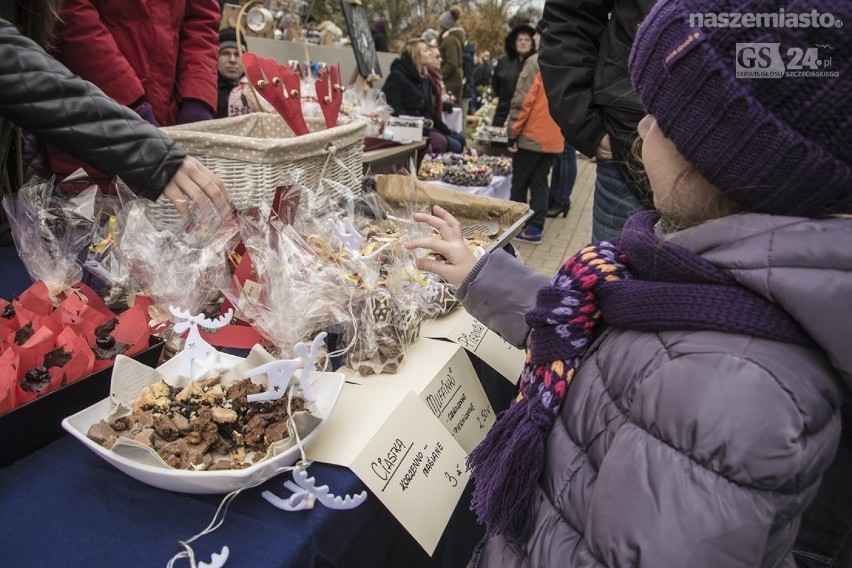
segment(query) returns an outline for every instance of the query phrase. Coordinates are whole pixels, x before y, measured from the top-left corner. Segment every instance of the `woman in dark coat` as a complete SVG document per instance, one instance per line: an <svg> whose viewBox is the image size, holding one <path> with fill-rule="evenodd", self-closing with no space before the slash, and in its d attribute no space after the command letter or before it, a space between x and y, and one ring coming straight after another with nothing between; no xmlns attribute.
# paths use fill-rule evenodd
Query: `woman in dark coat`
<svg viewBox="0 0 852 568"><path fill-rule="evenodd" d="M429 137L429 152L440 153L448 150L448 138L455 139L460 135L452 131L444 122L431 103L431 86L425 75L429 47L420 37L408 41L403 48L399 58L392 62L390 72L382 88L388 103L393 109L395 116L416 116L431 121L431 127L424 128L424 136ZM453 150L458 142L454 140L450 144L450 150L457 151L461 148Z"/></svg>
<svg viewBox="0 0 852 568"><path fill-rule="evenodd" d="M504 42L505 53L498 60L491 78L494 95L499 99L492 123L493 126L503 126L508 116L511 102L520 72L527 57L535 53L535 47L533 42L534 30L530 25L522 24L514 28L507 36Z"/></svg>

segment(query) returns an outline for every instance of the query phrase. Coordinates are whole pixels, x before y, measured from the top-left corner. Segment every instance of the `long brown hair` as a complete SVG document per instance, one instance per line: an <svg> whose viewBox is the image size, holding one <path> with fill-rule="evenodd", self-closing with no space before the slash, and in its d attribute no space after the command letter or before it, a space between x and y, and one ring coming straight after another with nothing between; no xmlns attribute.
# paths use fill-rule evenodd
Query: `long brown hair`
<svg viewBox="0 0 852 568"><path fill-rule="evenodd" d="M22 33L33 40L48 52L52 52L57 46L55 31L57 26L61 21L62 0L22 0L17 2L16 19L16 25Z"/></svg>

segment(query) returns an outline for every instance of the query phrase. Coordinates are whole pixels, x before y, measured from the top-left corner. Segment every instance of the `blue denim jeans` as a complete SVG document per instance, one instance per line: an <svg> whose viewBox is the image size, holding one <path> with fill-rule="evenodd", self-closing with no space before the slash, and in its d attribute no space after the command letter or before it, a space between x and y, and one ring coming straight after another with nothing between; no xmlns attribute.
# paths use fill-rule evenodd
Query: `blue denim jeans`
<svg viewBox="0 0 852 568"><path fill-rule="evenodd" d="M643 204L626 182L617 163L611 160L597 159L597 175L595 183L592 223L592 241L599 241L612 240L621 234L625 221L632 213L644 209Z"/></svg>
<svg viewBox="0 0 852 568"><path fill-rule="evenodd" d="M575 149L566 142L562 153L557 155L554 161L552 171L549 191L551 204L557 206L568 205L577 175L577 161Z"/></svg>

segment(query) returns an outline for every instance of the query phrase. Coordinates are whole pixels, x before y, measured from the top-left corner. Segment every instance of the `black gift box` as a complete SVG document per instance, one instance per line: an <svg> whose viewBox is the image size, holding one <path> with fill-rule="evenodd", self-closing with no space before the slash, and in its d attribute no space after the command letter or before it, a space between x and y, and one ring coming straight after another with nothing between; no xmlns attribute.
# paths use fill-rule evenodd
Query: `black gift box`
<svg viewBox="0 0 852 568"><path fill-rule="evenodd" d="M54 391L26 403L0 416L0 467L5 466L47 445L65 434L60 423L63 419L100 401L109 396L112 370L110 366ZM148 348L131 357L142 363L156 368L164 343L158 338L151 336Z"/></svg>

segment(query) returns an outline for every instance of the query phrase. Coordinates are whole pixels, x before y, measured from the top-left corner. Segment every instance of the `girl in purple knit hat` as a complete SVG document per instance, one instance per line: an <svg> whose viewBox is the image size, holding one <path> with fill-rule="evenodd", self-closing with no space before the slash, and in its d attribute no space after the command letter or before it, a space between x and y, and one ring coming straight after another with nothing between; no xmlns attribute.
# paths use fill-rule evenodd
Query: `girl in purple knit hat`
<svg viewBox="0 0 852 568"><path fill-rule="evenodd" d="M852 5L845 1L791 0L783 4L766 0L660 0L637 33L630 60L632 81L649 115L640 123L641 153L658 211L635 213L616 242L593 243L577 253L549 280L501 250L476 260L465 244L458 221L441 207L414 218L432 226L441 237L412 240L407 247L430 249L445 259L421 258L417 265L459 286L458 296L472 315L528 353L518 395L468 460L476 484L472 507L489 534L475 554L473 565L503 567L792 567L815 559L842 564L840 547L813 548L813 541L794 544L806 508L814 500L841 444L841 456L851 441L840 429L852 382L852 122L852 37L834 22L852 23Z"/></svg>

